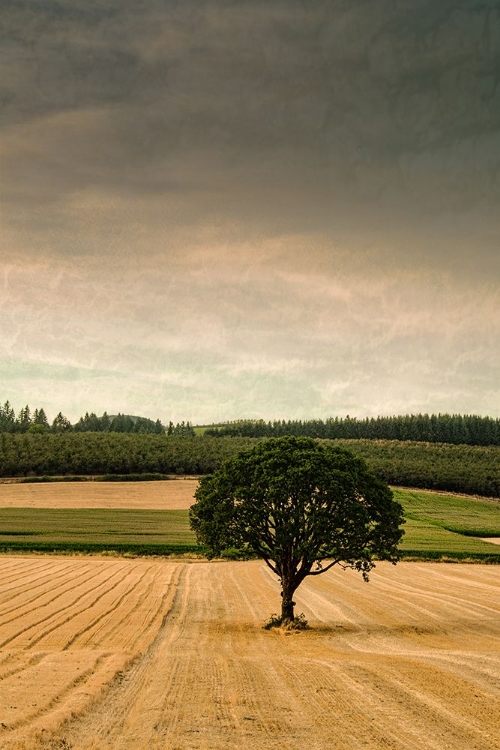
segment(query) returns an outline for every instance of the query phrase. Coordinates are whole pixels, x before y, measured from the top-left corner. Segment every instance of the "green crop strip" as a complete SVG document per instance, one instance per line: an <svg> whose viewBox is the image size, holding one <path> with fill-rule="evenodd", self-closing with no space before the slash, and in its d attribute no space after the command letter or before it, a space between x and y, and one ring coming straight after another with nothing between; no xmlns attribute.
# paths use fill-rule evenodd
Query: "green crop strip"
<svg viewBox="0 0 500 750"><path fill-rule="evenodd" d="M108 550L121 553L152 554L175 554L194 553L198 549L194 536L189 527L188 515L186 511L86 509L52 509L6 508L0 510L0 550L65 551L95 552Z"/></svg>

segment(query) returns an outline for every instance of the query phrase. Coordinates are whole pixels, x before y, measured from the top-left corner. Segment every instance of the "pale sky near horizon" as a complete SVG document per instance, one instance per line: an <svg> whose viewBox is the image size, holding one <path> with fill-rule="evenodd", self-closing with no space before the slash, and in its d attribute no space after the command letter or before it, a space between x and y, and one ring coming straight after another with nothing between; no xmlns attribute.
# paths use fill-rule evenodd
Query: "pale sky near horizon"
<svg viewBox="0 0 500 750"><path fill-rule="evenodd" d="M0 55L2 241L0 271L0 401L45 408L51 419L60 410L73 421L86 411L133 414L199 423L246 418L301 418L443 412L500 415L500 9L497 0L340 0L301 2L286 0L143 0L39 0L35 3L1 0L3 36Z"/></svg>

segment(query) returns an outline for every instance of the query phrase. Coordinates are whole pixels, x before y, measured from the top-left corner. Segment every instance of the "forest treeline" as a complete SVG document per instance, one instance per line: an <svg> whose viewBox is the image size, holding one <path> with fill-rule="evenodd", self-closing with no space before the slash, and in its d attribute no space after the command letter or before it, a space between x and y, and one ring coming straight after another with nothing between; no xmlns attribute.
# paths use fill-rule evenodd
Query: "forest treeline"
<svg viewBox="0 0 500 750"><path fill-rule="evenodd" d="M205 436L213 437L250 438L279 437L287 435L302 436L325 439L353 439L403 441L460 444L478 446L500 446L500 419L475 415L445 414L413 414L411 415L368 418L360 419L353 417L334 417L323 420L238 420L233 422L209 426L204 429ZM174 424L171 420L166 428L160 420L121 414L109 415L105 411L101 417L88 412L73 424L60 412L50 423L43 408L33 410L27 405L17 413L7 400L0 408L0 433L31 433L108 432L166 435L184 437L195 437L195 429L188 420Z"/></svg>
<svg viewBox="0 0 500 750"><path fill-rule="evenodd" d="M77 433L41 434L27 433L0 433L0 477L32 477L48 475L157 474L204 474L213 472L225 460L254 445L256 438L215 438L206 436L187 439L179 436L85 432ZM500 448L495 446L474 446L430 443L357 439L353 440L336 440L335 444L345 447L366 460L370 468L383 480L394 485L441 490L494 497L500 497Z"/></svg>
<svg viewBox="0 0 500 750"><path fill-rule="evenodd" d="M99 417L93 412L84 414L76 423L72 424L69 419L60 412L56 416L50 423L43 408L32 410L28 404L17 412L7 400L0 408L0 433L50 433L85 432L156 434L161 435L165 433L178 436L191 437L195 434L192 426L188 421L175 424L171 421L166 429L159 419L155 420L143 417L137 417L119 413L115 415L108 415L106 411Z"/></svg>
<svg viewBox="0 0 500 750"><path fill-rule="evenodd" d="M475 415L441 414L435 415L421 414L360 419L348 417L311 420L278 420L274 421L252 420L241 420L221 425L214 425L206 428L205 435L215 437L280 437L285 435L304 436L327 439L353 439L410 441L488 446L500 446L500 419Z"/></svg>

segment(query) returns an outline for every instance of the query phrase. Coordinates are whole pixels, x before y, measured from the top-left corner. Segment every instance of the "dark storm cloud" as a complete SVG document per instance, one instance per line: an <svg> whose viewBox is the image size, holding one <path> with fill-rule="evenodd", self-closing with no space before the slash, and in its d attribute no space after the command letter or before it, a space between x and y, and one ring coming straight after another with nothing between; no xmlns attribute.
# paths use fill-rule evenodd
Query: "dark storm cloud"
<svg viewBox="0 0 500 750"><path fill-rule="evenodd" d="M406 244L404 235L428 222L446 238L460 216L460 234L475 234L480 226L485 239L479 251L490 257L496 240L495 208L500 197L500 12L497 2L418 1L392 2L161 2L42 2L4 2L3 103L6 184L4 198L13 202L22 222L34 203L65 201L70 194L89 189L164 197L169 220L183 224L217 218L274 231L324 229L341 234L363 225L365 231L391 232L396 243ZM173 214L168 203L172 195L177 201Z"/></svg>

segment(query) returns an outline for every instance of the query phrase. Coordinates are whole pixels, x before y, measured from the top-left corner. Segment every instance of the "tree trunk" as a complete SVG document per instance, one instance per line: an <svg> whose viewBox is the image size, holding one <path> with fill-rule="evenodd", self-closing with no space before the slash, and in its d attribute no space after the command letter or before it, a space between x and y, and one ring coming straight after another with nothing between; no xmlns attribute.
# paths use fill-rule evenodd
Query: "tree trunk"
<svg viewBox="0 0 500 750"><path fill-rule="evenodd" d="M282 594L281 592L282 600L281 617L282 623L290 622L294 620L294 609L295 603L293 599L294 590L290 585L283 582L282 587Z"/></svg>

